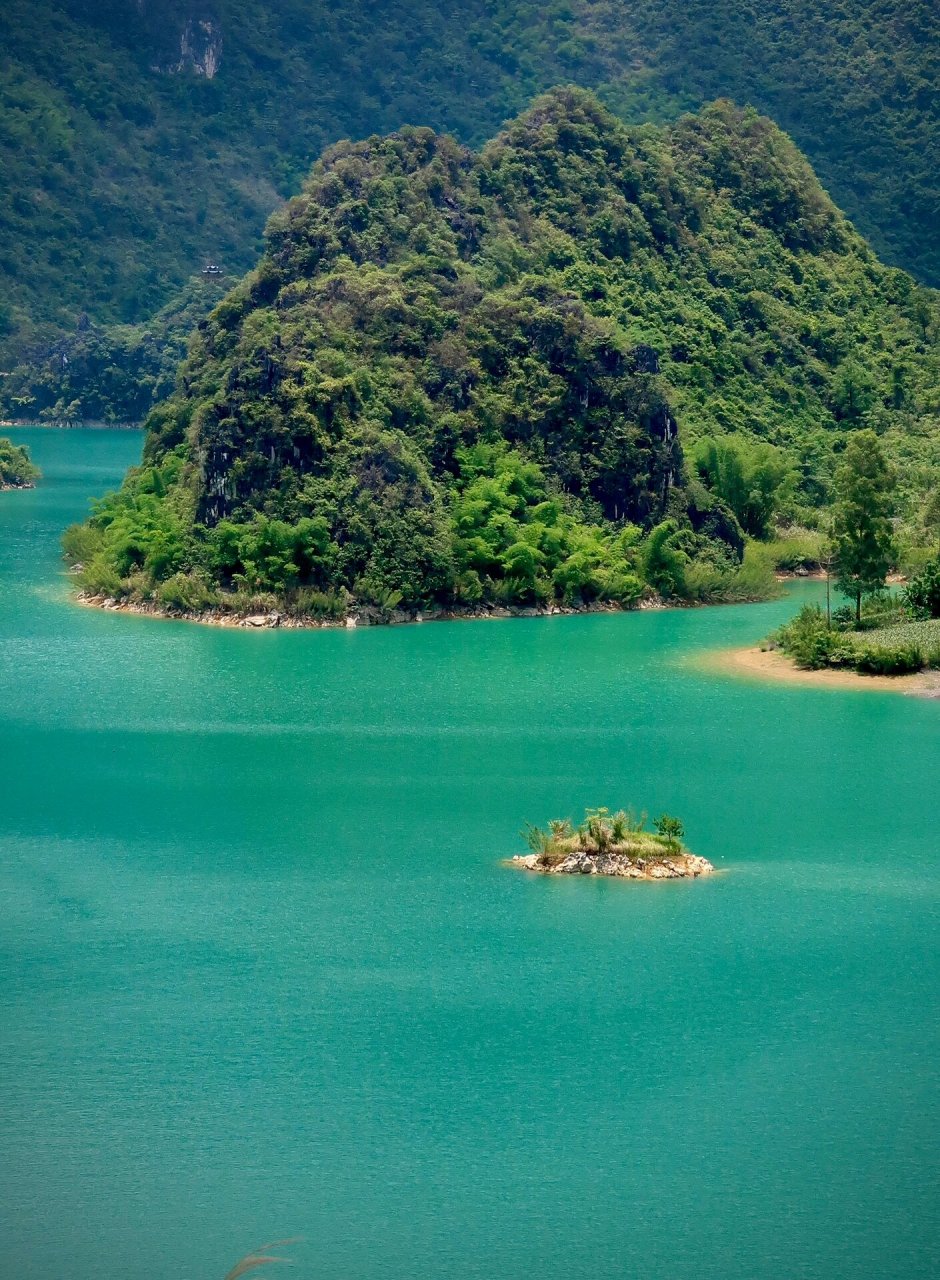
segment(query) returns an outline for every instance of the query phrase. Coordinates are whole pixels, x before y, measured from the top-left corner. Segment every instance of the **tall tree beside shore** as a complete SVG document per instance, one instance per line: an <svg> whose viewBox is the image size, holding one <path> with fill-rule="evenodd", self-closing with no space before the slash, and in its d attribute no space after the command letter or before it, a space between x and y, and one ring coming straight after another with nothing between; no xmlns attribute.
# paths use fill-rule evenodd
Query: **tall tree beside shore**
<svg viewBox="0 0 940 1280"><path fill-rule="evenodd" d="M850 440L836 478L837 501L833 516L833 538L835 549L837 584L840 590L856 601L856 619L860 621L862 596L883 588L895 554L891 523L895 477L888 465L876 434L869 429L858 433Z"/></svg>

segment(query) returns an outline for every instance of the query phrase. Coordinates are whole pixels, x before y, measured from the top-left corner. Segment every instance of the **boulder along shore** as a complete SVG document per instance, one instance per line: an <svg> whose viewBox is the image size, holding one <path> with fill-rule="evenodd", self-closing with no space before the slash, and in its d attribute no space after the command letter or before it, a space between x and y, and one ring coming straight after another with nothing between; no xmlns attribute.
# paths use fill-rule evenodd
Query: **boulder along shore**
<svg viewBox="0 0 940 1280"><path fill-rule="evenodd" d="M693 854L678 852L646 857L633 857L617 853L598 853L576 850L555 863L546 863L541 854L517 855L506 864L518 869L553 875L595 875L640 880L659 880L698 877L715 873L715 867L707 859Z"/></svg>

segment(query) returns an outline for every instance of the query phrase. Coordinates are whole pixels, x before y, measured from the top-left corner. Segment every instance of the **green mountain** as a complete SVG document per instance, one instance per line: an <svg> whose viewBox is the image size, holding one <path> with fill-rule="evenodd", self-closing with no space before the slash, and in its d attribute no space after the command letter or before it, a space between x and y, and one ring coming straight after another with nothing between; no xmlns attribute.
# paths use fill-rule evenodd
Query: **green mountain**
<svg viewBox="0 0 940 1280"><path fill-rule="evenodd" d="M96 326L145 322L211 259L237 275L254 261L265 217L299 182L323 147L341 138L425 124L476 146L539 92L564 80L591 87L624 119L663 121L720 96L754 105L788 130L813 161L825 184L882 256L929 282L940 282L940 209L935 180L940 154L937 106L940 10L931 0L841 0L822 6L802 0L755 5L749 0L633 0L629 5L613 0L465 0L465 4L291 0L5 0L0 12L0 332L8 357L71 332L85 312Z"/></svg>
<svg viewBox="0 0 940 1280"><path fill-rule="evenodd" d="M145 463L67 542L71 558L84 562L86 589L195 608L222 592L269 592L300 609L341 609L347 594L376 605L610 599L629 604L649 585L665 594L703 599L753 592L765 585L753 556L739 569L745 534L767 537L778 519L814 520L849 432L875 428L901 467L907 511L915 511L937 476L940 408L936 298L898 270L883 266L822 190L806 162L782 132L759 115L722 102L667 127L626 128L585 91L566 89L544 96L477 154L424 128L329 148L300 194L270 221L261 262L200 325L172 397L151 412Z"/></svg>

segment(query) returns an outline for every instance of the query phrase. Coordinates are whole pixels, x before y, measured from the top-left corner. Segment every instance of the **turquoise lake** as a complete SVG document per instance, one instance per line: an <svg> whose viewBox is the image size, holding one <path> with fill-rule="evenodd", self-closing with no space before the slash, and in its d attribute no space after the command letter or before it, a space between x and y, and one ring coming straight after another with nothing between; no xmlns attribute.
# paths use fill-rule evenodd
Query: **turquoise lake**
<svg viewBox="0 0 940 1280"><path fill-rule="evenodd" d="M72 605L58 555L58 535L139 456L141 436L125 432L18 430L46 475L35 492L0 494L0 1276L28 1280L219 1280L241 1254L269 1239L297 1235L292 1275L330 1280L410 1280L414 1277L683 1280L933 1280L940 1272L940 1019L940 705L887 693L806 689L708 673L694 661L703 651L756 641L818 587L801 584L787 601L750 607L334 631L248 633L104 613ZM540 879L502 868L524 822L628 803L684 817L690 845L727 871L705 882L654 884Z"/></svg>

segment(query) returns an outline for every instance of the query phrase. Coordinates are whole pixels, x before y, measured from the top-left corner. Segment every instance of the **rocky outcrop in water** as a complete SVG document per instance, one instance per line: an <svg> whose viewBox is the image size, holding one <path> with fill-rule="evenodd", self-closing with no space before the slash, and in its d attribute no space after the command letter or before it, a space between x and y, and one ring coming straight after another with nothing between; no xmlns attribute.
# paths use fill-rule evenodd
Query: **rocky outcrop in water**
<svg viewBox="0 0 940 1280"><path fill-rule="evenodd" d="M546 861L541 854L516 855L509 864L520 869L555 875L597 875L640 880L655 880L685 878L695 878L713 873L716 869L708 860L699 856L680 852L644 858L636 858L612 852L596 853L577 851L569 854L559 862Z"/></svg>

